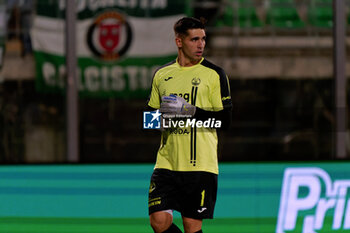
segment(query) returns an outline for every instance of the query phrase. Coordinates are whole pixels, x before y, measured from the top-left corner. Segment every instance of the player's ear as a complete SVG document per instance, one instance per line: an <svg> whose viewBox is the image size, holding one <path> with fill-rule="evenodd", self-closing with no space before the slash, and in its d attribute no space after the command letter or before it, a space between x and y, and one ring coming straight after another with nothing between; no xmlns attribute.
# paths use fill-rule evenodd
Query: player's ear
<svg viewBox="0 0 350 233"><path fill-rule="evenodd" d="M176 36L175 38L175 42L177 47L180 48L182 47L182 38L180 36Z"/></svg>

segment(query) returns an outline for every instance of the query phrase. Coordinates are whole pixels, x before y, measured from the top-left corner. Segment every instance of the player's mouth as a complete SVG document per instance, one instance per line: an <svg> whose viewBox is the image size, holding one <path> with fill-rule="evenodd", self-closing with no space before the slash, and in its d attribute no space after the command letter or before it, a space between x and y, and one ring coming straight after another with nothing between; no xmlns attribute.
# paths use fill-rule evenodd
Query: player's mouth
<svg viewBox="0 0 350 233"><path fill-rule="evenodd" d="M202 56L203 52L204 51L197 51L195 54L198 56Z"/></svg>

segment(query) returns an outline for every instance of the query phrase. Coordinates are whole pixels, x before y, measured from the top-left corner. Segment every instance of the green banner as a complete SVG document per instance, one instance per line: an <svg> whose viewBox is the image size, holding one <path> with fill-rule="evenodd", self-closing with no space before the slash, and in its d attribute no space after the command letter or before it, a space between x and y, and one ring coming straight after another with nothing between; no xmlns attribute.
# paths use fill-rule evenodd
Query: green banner
<svg viewBox="0 0 350 233"><path fill-rule="evenodd" d="M0 166L0 232L22 232L21 228L31 232L128 232L137 233L152 232L148 222L147 199L149 182L153 169L153 165L54 165L42 166ZM350 162L330 163L256 163L220 164L219 185L214 220L204 222L202 231L210 233L309 233L350 232L350 195L348 191L350 184ZM180 216L177 212L175 219L176 223L181 224Z"/></svg>
<svg viewBox="0 0 350 233"><path fill-rule="evenodd" d="M76 5L77 11L76 40L78 65L76 72L81 96L106 97L144 98L148 95L154 71L160 66L176 58L177 49L174 43L173 24L180 18L189 13L187 1L147 0L134 1L104 0L99 1L79 0ZM65 0L48 1L44 0L38 0L37 9L32 32L32 38L37 71L36 80L37 90L45 92L60 92L64 91L66 73L65 64Z"/></svg>

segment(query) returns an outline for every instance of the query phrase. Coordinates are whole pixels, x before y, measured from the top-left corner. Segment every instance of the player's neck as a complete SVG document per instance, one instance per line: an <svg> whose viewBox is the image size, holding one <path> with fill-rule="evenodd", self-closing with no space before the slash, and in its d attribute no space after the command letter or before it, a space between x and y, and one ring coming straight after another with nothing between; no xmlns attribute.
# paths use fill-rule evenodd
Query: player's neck
<svg viewBox="0 0 350 233"><path fill-rule="evenodd" d="M184 67L188 67L193 66L199 63L202 60L202 56L200 59L191 59L187 57L181 53L179 53L178 56L177 61L180 66Z"/></svg>

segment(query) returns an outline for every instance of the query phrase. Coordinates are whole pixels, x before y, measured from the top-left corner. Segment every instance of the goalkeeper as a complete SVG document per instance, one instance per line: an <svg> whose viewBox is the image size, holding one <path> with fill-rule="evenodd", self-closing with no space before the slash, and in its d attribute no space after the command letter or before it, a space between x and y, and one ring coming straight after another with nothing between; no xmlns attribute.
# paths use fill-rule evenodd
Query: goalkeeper
<svg viewBox="0 0 350 233"><path fill-rule="evenodd" d="M151 226L156 233L169 233L182 232L173 222L173 210L179 211L182 217L184 232L189 233L202 233L202 220L213 218L214 209L217 193L218 160L217 151L218 142L217 129L201 127L195 126L182 130L166 129L162 130L161 143L158 152L154 171L151 178L148 203ZM228 128L230 123L232 105L228 80L224 71L219 67L211 63L202 57L205 45L206 35L203 23L199 20L189 17L184 17L176 22L174 26L175 36L175 43L178 49L178 55L177 59L163 66L156 71L153 78L152 87L148 107L161 110L163 117L188 117L197 121L205 121L209 119L220 121L221 128Z"/></svg>

